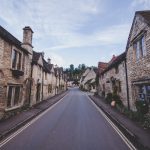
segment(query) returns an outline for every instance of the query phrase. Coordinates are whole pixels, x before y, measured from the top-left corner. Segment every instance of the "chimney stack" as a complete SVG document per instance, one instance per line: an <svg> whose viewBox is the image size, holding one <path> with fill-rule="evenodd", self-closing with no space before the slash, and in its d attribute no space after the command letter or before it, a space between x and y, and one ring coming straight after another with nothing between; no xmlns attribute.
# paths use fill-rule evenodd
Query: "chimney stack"
<svg viewBox="0 0 150 150"><path fill-rule="evenodd" d="M51 65L51 59L49 58L47 60L49 65L50 63Z"/></svg>
<svg viewBox="0 0 150 150"><path fill-rule="evenodd" d="M22 47L28 50L30 54L31 53L32 54L33 47L32 44L32 37L33 33L32 29L28 26L27 26L23 28L23 40Z"/></svg>
<svg viewBox="0 0 150 150"><path fill-rule="evenodd" d="M45 54L43 50L42 52L42 58L43 56L43 59Z"/></svg>

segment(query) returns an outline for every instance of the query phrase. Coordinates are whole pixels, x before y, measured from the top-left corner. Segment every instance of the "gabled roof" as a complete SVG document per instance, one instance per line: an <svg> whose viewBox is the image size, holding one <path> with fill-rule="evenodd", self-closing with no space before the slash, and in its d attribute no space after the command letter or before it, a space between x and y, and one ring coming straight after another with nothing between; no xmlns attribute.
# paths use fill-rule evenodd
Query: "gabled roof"
<svg viewBox="0 0 150 150"><path fill-rule="evenodd" d="M26 49L22 48L21 44L22 46L22 42L21 42L10 33L0 25L0 37L1 37L8 42L12 43L13 44L20 49L26 53L29 53Z"/></svg>
<svg viewBox="0 0 150 150"><path fill-rule="evenodd" d="M138 11L134 14L137 15L135 14L140 14L146 21L150 26L150 10L146 10L144 11Z"/></svg>
<svg viewBox="0 0 150 150"><path fill-rule="evenodd" d="M48 64L50 71L52 69L54 65L52 64Z"/></svg>
<svg viewBox="0 0 150 150"><path fill-rule="evenodd" d="M33 51L33 55L32 60L33 64L38 64L38 59L39 61L40 56L42 56L42 53L41 52L37 52Z"/></svg>
<svg viewBox="0 0 150 150"><path fill-rule="evenodd" d="M52 69L54 65L53 64L49 64L43 57L43 53L41 52L37 52L33 51L33 54L32 63L37 65L40 57L42 57L43 63L43 70L48 73L51 73L51 69Z"/></svg>
<svg viewBox="0 0 150 150"><path fill-rule="evenodd" d="M99 74L103 74L114 67L118 66L118 64L119 64L126 59L126 52L125 52L121 54L120 55L115 57L116 58L112 60L114 61L110 61L112 62L108 64L108 66Z"/></svg>
<svg viewBox="0 0 150 150"><path fill-rule="evenodd" d="M99 62L98 65L98 72L100 73L106 69L108 65L108 63L104 62Z"/></svg>
<svg viewBox="0 0 150 150"><path fill-rule="evenodd" d="M50 70L49 65L44 59L43 57L43 70L46 72L50 73L51 72L51 68Z"/></svg>
<svg viewBox="0 0 150 150"><path fill-rule="evenodd" d="M131 27L128 38L126 48L126 53L129 47L130 40L132 31L133 29L135 20L137 15L141 15L145 20L145 21L150 27L150 10L147 10L143 11L136 11L134 17Z"/></svg>

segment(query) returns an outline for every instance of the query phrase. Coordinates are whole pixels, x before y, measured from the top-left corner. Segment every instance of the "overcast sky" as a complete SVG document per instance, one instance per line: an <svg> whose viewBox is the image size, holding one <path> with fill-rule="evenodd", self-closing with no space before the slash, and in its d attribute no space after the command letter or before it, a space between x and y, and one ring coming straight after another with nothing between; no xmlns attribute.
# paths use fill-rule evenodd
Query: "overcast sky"
<svg viewBox="0 0 150 150"><path fill-rule="evenodd" d="M73 63L76 67L80 63L84 63L89 66L97 66L98 61L109 61L113 54L117 55L121 53L125 50L127 39L135 11L140 10L150 9L150 0L0 0L0 24L11 33L21 41L22 41L22 28L25 26L29 26L33 29L34 33L33 38L33 45L35 51L44 51L46 58L50 57L52 59L52 63L62 66L66 67Z"/></svg>

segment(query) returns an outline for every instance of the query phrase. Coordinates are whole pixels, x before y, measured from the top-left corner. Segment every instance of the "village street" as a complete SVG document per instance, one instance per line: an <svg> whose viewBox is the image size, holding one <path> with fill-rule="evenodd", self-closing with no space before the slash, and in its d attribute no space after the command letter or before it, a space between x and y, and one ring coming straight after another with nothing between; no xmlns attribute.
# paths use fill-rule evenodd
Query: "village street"
<svg viewBox="0 0 150 150"><path fill-rule="evenodd" d="M3 143L0 148L2 150L34 150L32 149L39 150L71 150L98 150L102 149L107 150L111 149L112 150L127 150L132 148L123 141L126 141L119 136L119 135L110 124L92 103L88 97L86 93L79 91L77 87L70 89L68 94L53 107L49 109L35 121L32 122L28 127L24 127L20 133L16 133L11 136L8 140Z"/></svg>

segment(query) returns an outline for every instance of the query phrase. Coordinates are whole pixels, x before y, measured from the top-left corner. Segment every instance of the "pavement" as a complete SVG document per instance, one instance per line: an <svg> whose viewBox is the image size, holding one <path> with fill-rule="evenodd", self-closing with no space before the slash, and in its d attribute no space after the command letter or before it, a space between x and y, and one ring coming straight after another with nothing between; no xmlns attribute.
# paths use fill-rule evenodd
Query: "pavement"
<svg viewBox="0 0 150 150"><path fill-rule="evenodd" d="M46 110L43 114L38 116L38 119L33 119L29 125L23 127L16 132L10 135L7 139L3 140L0 144L0 149L3 150L63 150L135 150L129 142L122 136L120 134L116 129L106 118L102 112L98 109L92 101L87 95L86 93L80 91L76 87L69 90L66 96L62 99L55 105Z"/></svg>
<svg viewBox="0 0 150 150"><path fill-rule="evenodd" d="M114 108L110 106L111 105L105 103L103 98L97 97L98 96L89 95L90 98L94 101L96 105L100 107L105 113L118 127L136 146L140 150L150 150L150 130L148 129L144 129L137 123L133 121L124 115L122 114Z"/></svg>
<svg viewBox="0 0 150 150"><path fill-rule="evenodd" d="M66 91L64 92L62 92L52 97L48 98L48 99L43 101L38 104L37 104L31 108L27 110L25 110L21 112L15 116L9 118L5 120L0 121L0 140L1 140L10 134L15 131L19 128L24 125L37 116L54 104L62 98L69 92Z"/></svg>

